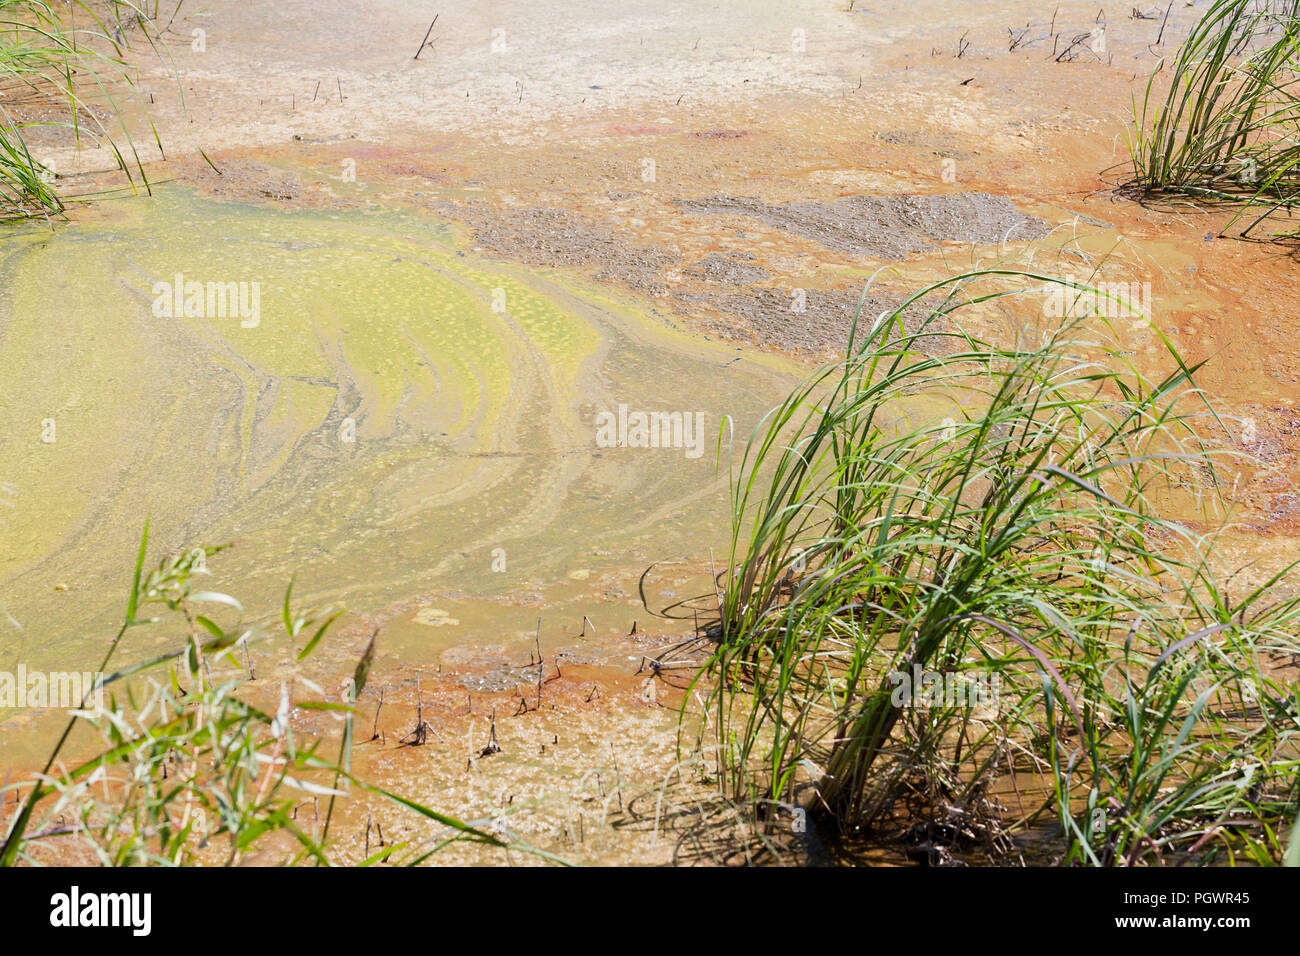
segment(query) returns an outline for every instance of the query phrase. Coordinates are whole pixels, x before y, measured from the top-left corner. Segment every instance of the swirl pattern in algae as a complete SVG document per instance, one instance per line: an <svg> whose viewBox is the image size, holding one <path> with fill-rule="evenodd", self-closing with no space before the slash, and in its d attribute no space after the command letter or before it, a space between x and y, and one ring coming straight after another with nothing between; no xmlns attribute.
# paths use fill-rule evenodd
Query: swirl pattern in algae
<svg viewBox="0 0 1300 956"><path fill-rule="evenodd" d="M103 205L84 221L6 241L0 254L0 450L11 507L1 516L0 598L14 618L4 656L52 666L85 667L120 618L134 553L146 516L152 520L152 551L231 541L236 546L214 563L214 588L236 592L250 608L272 608L295 572L297 602L342 601L362 611L438 588L501 596L525 581L561 580L578 563L621 565L704 551L703 536L718 541L726 526L726 468L718 472L715 451L721 417L730 415L741 437L797 378L794 366L679 333L663 320L564 277L479 259L458 248L444 223L410 213L294 211L209 201L172 186L148 202ZM596 416L618 408L703 414L702 455L680 448L598 447ZM155 303L179 273L185 283L239 283L256 284L258 315L167 316Z"/></svg>

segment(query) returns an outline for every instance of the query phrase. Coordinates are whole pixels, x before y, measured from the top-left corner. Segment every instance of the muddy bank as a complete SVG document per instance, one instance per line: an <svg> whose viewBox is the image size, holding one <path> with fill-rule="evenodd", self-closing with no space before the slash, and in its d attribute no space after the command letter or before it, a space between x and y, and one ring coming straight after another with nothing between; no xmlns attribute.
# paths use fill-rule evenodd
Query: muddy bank
<svg viewBox="0 0 1300 956"><path fill-rule="evenodd" d="M803 287L772 271L771 257L733 248L690 261L678 246L645 247L629 243L623 218L601 220L566 210L550 208L497 209L479 203L458 207L448 204L441 208L470 226L478 249L494 256L548 268L578 268L602 283L616 283L640 295L663 300L693 328L724 339L797 354L828 357L842 351L859 310L870 320L899 306L908 292L883 293L880 285L864 296L865 279L843 280L834 288ZM1048 236L1053 224L1021 212L1005 197L969 192L921 196L853 196L827 202L766 203L759 200L716 197L670 201L689 221L680 228L699 234L718 228L706 220L719 216L742 238L747 221L813 241L865 272L933 248L940 242L1005 246ZM919 308L909 317L919 321Z"/></svg>
<svg viewBox="0 0 1300 956"><path fill-rule="evenodd" d="M675 204L685 212L752 219L778 229L813 240L830 249L852 256L876 260L899 260L942 241L972 243L1014 242L1042 238L1051 230L1048 222L1022 213L1005 197L963 191L954 195L854 196L838 199L831 203L797 202L774 205L755 199L713 197L697 200L675 200Z"/></svg>
<svg viewBox="0 0 1300 956"><path fill-rule="evenodd" d="M677 721L686 686L711 649L710 642L649 629L619 639L591 634L587 640L546 628L526 656L520 645L454 644L417 662L401 663L383 650L356 705L352 771L361 779L460 820L515 846L508 850L452 842L428 860L435 865L541 865L553 863L616 865L795 865L830 862L815 833L779 820L760 838L747 811L720 798L713 785L715 761L689 723L684 737ZM330 831L331 857L337 864L355 864L388 850L396 863L434 847L453 833L402 805L351 788L334 810ZM345 699L348 670L299 664L275 644L254 646L254 677L239 690L239 697L272 713L284 686L300 689L306 680L322 687L327 700ZM94 865L95 857L71 814L52 819L69 834L42 841L33 854L45 865ZM317 709L292 708L286 724L298 741L319 740L330 750L343 732L340 717ZM288 809L291 820L308 836L319 839L327 800L299 791ZM354 653L377 634L382 647L387 627L353 621L329 640ZM272 839L239 856L239 865L276 865L294 847ZM902 851L872 846L872 859L880 864L906 863ZM20 724L28 734L57 725L57 718L28 715ZM70 759L89 758L96 750L83 733L65 755ZM207 849L213 866L226 862L228 849L222 836ZM226 660L210 672L217 683L239 676Z"/></svg>

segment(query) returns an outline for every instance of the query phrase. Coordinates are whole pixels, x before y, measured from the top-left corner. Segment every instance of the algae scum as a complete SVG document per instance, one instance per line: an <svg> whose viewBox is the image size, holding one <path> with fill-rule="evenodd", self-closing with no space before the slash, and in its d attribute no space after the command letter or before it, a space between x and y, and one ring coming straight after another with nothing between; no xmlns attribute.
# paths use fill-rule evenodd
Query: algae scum
<svg viewBox="0 0 1300 956"><path fill-rule="evenodd" d="M720 421L729 414L741 438L793 380L793 369L671 330L664 321L553 274L531 272L472 257L441 222L400 213L285 212L208 200L171 187L148 202L104 205L88 221L6 240L0 306L0 484L6 489L0 514L0 597L8 614L1 666L93 667L119 620L141 529L151 519L150 563L166 549L232 542L215 562L214 588L237 594L251 611L271 612L295 573L295 600L372 610L425 591L500 596L593 564L628 567L668 556L701 555L726 530L726 467L718 473L715 450ZM657 412L678 412L704 434L664 432L666 447L641 447L622 421Z"/></svg>

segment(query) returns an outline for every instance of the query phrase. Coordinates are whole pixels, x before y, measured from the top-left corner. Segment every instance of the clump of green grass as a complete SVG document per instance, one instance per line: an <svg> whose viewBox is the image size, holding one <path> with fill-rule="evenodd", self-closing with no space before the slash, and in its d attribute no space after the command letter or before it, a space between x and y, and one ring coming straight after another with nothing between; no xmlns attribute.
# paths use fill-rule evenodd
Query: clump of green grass
<svg viewBox="0 0 1300 956"><path fill-rule="evenodd" d="M1300 76L1300 0L1217 0L1206 12L1170 65L1163 60L1151 77L1128 140L1137 185L1144 193L1185 195L1202 200L1239 202L1266 207L1264 215L1281 208L1292 209L1300 202L1300 99L1296 98ZM1171 71L1163 99L1156 92L1167 64ZM1245 229L1248 233L1264 216L1259 216Z"/></svg>
<svg viewBox="0 0 1300 956"><path fill-rule="evenodd" d="M135 191L137 174L146 191L149 185L145 170L105 82L111 78L130 84L130 39L138 31L151 49L159 49L156 25L157 3L152 11L125 0L81 0L56 4L39 0L0 0L0 222L61 216L66 201L55 185L55 174L32 156L28 143L36 129L59 127L69 129L78 147L86 137L106 147ZM66 118L47 119L51 110L66 114ZM96 109L93 101L104 103L106 109Z"/></svg>
<svg viewBox="0 0 1300 956"><path fill-rule="evenodd" d="M123 624L107 647L99 671L105 673L128 632L141 627L178 627L185 637L178 649L106 675L100 687L123 688L95 706L90 692L72 717L35 782L0 786L0 796L22 787L27 797L0 836L0 867L48 860L38 850L57 839L91 850L101 865L150 865L237 864L255 850L265 850L281 862L332 865L330 826L337 798L351 791L398 805L437 825L437 833L425 841L391 844L361 863L420 864L448 842L469 841L492 847L531 850L354 777L351 771L354 703L365 686L374 655L374 637L356 667L344 700L330 700L305 674L281 685L278 705L269 713L249 703L249 678L238 655L262 630L239 623L223 628L214 609L244 615L239 602L229 595L195 588L195 577L206 572L206 560L220 549L196 549L163 558L151 572L144 567L148 534L142 538ZM319 646L341 611L330 609L304 614L293 611L289 585L281 612L284 634L301 662ZM296 736L289 720L295 710L332 712L342 720L337 756L325 754L326 735ZM104 750L66 770L58 761L77 726L92 729L102 740ZM293 809L304 800L320 801L324 814L299 817Z"/></svg>
<svg viewBox="0 0 1300 956"><path fill-rule="evenodd" d="M1046 328L1026 317L1021 345L1000 348L962 330L964 317L1023 304L1059 280L1031 273L987 269L931 285L852 338L846 358L811 377L757 428L732 479L733 534L728 569L722 576L718 636L708 700L727 795L756 803L803 799L811 814L847 833L880 830L920 817L970 834L995 817L1009 833L1056 817L1063 861L1106 865L1229 852L1240 834L1295 818L1299 694L1270 664L1296 661L1300 605L1281 575L1251 588L1227 588L1205 533L1217 499L1216 454L1201 436L1222 425L1183 361L1154 328L1171 372L1155 381L1142 374L1101 317L1084 317ZM927 672L957 683L976 677L997 688L993 706L973 695L899 699L900 676ZM1018 793L1015 815L999 812L990 788L1010 774ZM1061 283L1064 294L1105 302L1105 293ZM922 305L928 316L909 332L902 319Z"/></svg>

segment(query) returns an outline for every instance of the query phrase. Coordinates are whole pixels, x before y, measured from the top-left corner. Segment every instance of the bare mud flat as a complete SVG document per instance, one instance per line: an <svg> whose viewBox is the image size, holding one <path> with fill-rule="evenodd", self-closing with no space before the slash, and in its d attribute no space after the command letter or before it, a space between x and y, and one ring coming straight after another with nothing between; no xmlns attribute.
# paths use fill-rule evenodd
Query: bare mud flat
<svg viewBox="0 0 1300 956"><path fill-rule="evenodd" d="M991 244L1039 239L1050 233L1050 223L1019 213L1006 197L964 192L950 195L918 196L848 196L827 204L796 202L772 205L757 200L722 197L678 201L679 207L686 212L740 217L757 221L789 233L814 240L825 247L852 256L884 260L900 260L942 241Z"/></svg>
<svg viewBox="0 0 1300 956"><path fill-rule="evenodd" d="M149 114L165 151L147 157L153 194L130 195L105 150L76 150L66 131L51 129L32 144L71 191L117 190L56 230L17 230L0 240L0 483L12 490L0 560L0 665L84 666L111 633L145 517L160 553L232 540L212 579L268 619L292 575L299 601L350 608L313 679L340 682L378 627L380 655L360 706L378 738L360 745L359 766L389 786L465 819L496 821L557 856L591 863L752 862L726 808L708 802L708 762L678 750L676 718L690 670L645 672L645 656L697 636L692 614L664 610L691 597L704 609L728 540L727 469L749 432L807 370L841 352L856 315L875 317L938 278L981 265L1012 264L1148 284L1159 308L1129 342L1136 364L1160 362L1158 330L1192 362L1208 359L1201 383L1257 425L1241 445L1267 465L1236 476L1228 551L1260 579L1293 557L1300 537L1300 263L1278 246L1218 238L1224 215L1185 206L1141 206L1116 191L1134 90L1186 33L1202 5L1177 5L1163 22L1112 9L1104 55L1072 40L1098 28L1096 4L1064 0L1055 9L994 2L955 12L946 3L746 2L441 4L436 23L405 2L215 2L183 9L165 37L171 61L145 60L134 122ZM156 314L154 285L182 274L200 282L260 284L258 321ZM598 441L597 417L621 408L701 416L701 430L654 449ZM34 763L59 714L0 713L0 772ZM374 850L365 806L346 816L347 855L358 862ZM299 674L291 653L275 646L259 662L267 686ZM423 823L399 814L379 821L391 837L428 833ZM410 745L418 699L438 733ZM816 860L818 848L798 843L784 861ZM304 732L329 726L319 714L294 714ZM138 659L168 644L170 633L130 650ZM486 859L458 846L447 862ZM58 442L41 440L44 421L57 423ZM896 848L871 862L907 862Z"/></svg>

